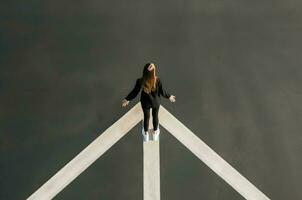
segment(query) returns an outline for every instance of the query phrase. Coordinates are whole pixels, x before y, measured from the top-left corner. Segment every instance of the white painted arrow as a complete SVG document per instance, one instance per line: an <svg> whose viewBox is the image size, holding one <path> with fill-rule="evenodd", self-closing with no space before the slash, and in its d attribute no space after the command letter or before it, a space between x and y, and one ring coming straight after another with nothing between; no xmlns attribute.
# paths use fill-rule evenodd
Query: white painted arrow
<svg viewBox="0 0 302 200"><path fill-rule="evenodd" d="M50 179L28 198L28 200L46 200L51 199L56 195L87 168L97 159L110 148L120 139L126 134L139 122L143 119L143 115L140 102L139 102L116 122L107 129L98 137L60 170ZM245 198L249 200L267 200L270 199L245 178L206 144L184 125L171 114L161 105L159 112L159 123L201 160ZM159 141L149 141L156 145L146 148L144 155L145 156L153 159L159 163L159 147ZM159 191L159 167L158 170L158 177L153 180L149 180L149 184L153 182L154 194L150 194L149 196L156 195L156 191ZM150 154L150 149L158 147L158 153L158 154ZM159 195L156 196L154 200L159 200ZM148 164L148 161L144 159L144 164ZM151 177L146 174L144 172L144 176Z"/></svg>

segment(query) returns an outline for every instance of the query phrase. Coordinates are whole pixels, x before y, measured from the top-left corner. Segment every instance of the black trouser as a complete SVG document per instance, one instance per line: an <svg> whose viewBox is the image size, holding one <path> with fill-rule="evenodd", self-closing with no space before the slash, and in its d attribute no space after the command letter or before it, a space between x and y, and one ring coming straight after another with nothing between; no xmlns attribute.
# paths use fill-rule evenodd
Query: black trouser
<svg viewBox="0 0 302 200"><path fill-rule="evenodd" d="M159 123L158 114L159 108L160 106L157 107L153 108L152 109L153 125L154 131L157 130ZM144 117L144 131L148 131L150 115L150 108L141 108L143 109Z"/></svg>

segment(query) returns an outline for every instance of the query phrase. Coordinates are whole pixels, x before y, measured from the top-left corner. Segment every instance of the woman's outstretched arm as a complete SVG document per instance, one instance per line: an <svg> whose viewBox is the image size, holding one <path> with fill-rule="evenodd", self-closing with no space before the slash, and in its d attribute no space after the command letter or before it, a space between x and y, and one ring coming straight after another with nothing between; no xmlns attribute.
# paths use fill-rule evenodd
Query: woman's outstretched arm
<svg viewBox="0 0 302 200"><path fill-rule="evenodd" d="M159 91L162 96L168 99L169 99L171 95L169 94L171 93L169 93L163 88L161 80L159 78Z"/></svg>
<svg viewBox="0 0 302 200"><path fill-rule="evenodd" d="M133 99L137 96L140 91L141 87L140 81L139 77L136 81L135 85L131 92L124 98L128 101L129 101Z"/></svg>

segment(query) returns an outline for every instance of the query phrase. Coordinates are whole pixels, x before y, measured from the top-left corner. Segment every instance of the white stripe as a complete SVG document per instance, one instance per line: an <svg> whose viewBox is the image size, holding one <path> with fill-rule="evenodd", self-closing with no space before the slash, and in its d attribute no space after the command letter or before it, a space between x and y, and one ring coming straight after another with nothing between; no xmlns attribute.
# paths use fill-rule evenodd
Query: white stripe
<svg viewBox="0 0 302 200"><path fill-rule="evenodd" d="M113 145L120 139L140 121L141 121L143 117L140 105L140 102L132 108L123 116L107 129L98 137L90 144L60 170L50 179L28 198L28 200L45 200L52 199L56 195L71 182L87 168Z"/></svg>
<svg viewBox="0 0 302 200"><path fill-rule="evenodd" d="M161 105L159 112L159 116L160 124L175 137L194 154L217 174L245 198L249 200L268 200L269 198L259 190L228 163L223 159L214 151L206 144L184 125L171 114L163 107Z"/></svg>
<svg viewBox="0 0 302 200"><path fill-rule="evenodd" d="M152 116L150 113L149 127L150 135L150 141L147 141L143 142L143 158L144 166L143 170L144 186L144 200L160 200L160 157L159 144L159 140L155 141L151 140L153 139L152 134L154 133L153 129L152 120ZM142 122L143 124L143 119Z"/></svg>

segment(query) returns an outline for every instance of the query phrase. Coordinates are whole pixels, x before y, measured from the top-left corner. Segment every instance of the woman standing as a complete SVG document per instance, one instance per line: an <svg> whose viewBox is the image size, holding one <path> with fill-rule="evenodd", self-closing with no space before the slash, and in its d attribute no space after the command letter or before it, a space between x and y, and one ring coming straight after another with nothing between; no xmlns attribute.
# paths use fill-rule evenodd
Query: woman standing
<svg viewBox="0 0 302 200"><path fill-rule="evenodd" d="M152 63L147 63L143 69L143 73L142 77L136 79L135 85L133 89L122 101L122 106L124 107L128 105L131 100L135 98L142 88L140 99L142 108L144 115L144 141L149 141L149 135L148 131L150 114L150 108L152 108L153 125L154 135L156 139L159 135L159 124L158 113L161 102L160 95L168 99L172 102L176 102L176 96L170 94L164 90L160 78L156 76L156 66Z"/></svg>

